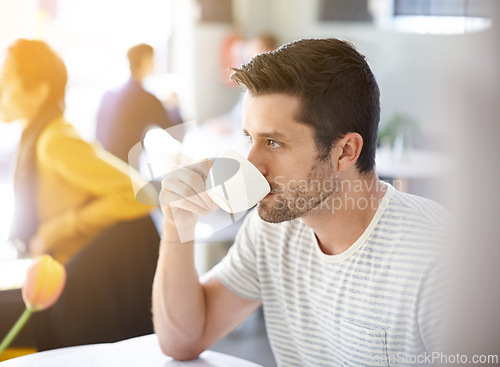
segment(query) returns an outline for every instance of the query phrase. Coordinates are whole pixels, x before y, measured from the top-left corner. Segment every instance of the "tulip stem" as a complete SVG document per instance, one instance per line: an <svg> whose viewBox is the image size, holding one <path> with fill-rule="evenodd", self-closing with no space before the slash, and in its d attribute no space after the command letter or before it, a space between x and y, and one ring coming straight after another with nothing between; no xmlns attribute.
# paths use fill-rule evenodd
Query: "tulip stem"
<svg viewBox="0 0 500 367"><path fill-rule="evenodd" d="M25 310L16 323L9 332L0 345L0 354L6 349L15 338L19 332L23 327L26 323L30 317L32 312L30 310L26 309Z"/></svg>

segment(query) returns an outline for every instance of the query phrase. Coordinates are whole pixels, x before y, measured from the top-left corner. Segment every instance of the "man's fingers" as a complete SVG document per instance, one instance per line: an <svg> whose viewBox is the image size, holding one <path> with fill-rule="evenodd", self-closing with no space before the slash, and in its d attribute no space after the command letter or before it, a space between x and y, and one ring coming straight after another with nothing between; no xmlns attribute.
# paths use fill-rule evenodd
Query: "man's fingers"
<svg viewBox="0 0 500 367"><path fill-rule="evenodd" d="M206 159L205 160L193 163L188 166L178 169L168 174L167 176L162 182L163 187L167 186L167 192L176 192L181 197L188 198L200 207L209 209L210 211L218 209L218 207L206 193L206 181L211 164L210 160Z"/></svg>
<svg viewBox="0 0 500 367"><path fill-rule="evenodd" d="M210 208L200 196L198 192L200 191L199 183L196 184L197 179L192 177L185 178L176 177L165 179L162 183L163 186L162 191L166 197L168 204L171 208L180 208L199 213L208 214ZM189 180L191 184L184 182ZM194 181L195 188L192 187ZM202 179L198 176L199 180Z"/></svg>
<svg viewBox="0 0 500 367"><path fill-rule="evenodd" d="M206 215L210 213L210 211L205 205L201 205L195 201L191 200L192 196L187 198L172 192L167 192L166 194L168 198L169 204L170 209L174 211L177 209L181 209L200 215Z"/></svg>
<svg viewBox="0 0 500 367"><path fill-rule="evenodd" d="M204 181L207 179L209 170L210 170L212 163L209 159L204 159L191 165L187 167L190 170L197 173L201 176Z"/></svg>
<svg viewBox="0 0 500 367"><path fill-rule="evenodd" d="M208 207L213 211L219 209L219 207L212 199L208 194L206 191L201 194L200 195L200 196Z"/></svg>

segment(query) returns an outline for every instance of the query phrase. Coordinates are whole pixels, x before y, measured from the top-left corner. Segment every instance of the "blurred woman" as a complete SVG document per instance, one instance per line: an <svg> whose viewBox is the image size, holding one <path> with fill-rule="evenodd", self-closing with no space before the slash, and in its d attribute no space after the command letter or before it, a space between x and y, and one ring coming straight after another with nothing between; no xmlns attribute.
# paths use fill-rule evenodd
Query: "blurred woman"
<svg viewBox="0 0 500 367"><path fill-rule="evenodd" d="M23 129L18 151L14 177L15 217L10 238L25 241L32 256L48 253L66 265L68 273L67 286L59 302L39 318L45 324L42 332L45 345L41 349L70 345L117 340L151 331L149 310L150 294L142 289L150 289L158 248L158 234L149 214L153 208L138 202L135 198L131 180L140 180L139 174L129 177L129 168L125 163L108 153L84 141L63 115L67 71L63 61L45 42L19 39L8 48L0 73L0 120L8 123L18 121ZM116 316L118 303L126 303L131 312L144 315L145 325L128 331L126 322ZM128 275L135 278L132 284L123 287ZM136 288L146 293L140 299L135 292ZM123 315L124 319L134 317L130 315Z"/></svg>

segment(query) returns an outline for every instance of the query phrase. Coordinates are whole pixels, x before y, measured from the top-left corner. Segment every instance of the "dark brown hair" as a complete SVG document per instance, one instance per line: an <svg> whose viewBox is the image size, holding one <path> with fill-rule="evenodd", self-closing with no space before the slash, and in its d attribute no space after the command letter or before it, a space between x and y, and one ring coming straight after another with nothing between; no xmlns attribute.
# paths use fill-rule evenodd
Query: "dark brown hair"
<svg viewBox="0 0 500 367"><path fill-rule="evenodd" d="M255 96L274 93L282 93L298 97L301 102L301 107L297 120L314 128L316 141L321 159L327 158L332 147L338 139L350 132L359 133L363 139L363 147L356 164L358 171L364 173L374 169L378 127L380 116L380 92L376 81L364 56L359 53L351 43L337 39L304 39L284 45L274 51L257 55L249 62L234 70L231 78L236 84L245 86L250 93Z"/></svg>

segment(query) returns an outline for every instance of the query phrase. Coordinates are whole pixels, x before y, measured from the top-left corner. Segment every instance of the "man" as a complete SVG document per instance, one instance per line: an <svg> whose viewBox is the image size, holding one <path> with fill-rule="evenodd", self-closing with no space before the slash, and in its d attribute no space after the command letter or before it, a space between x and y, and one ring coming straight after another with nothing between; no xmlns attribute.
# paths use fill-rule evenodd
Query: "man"
<svg viewBox="0 0 500 367"><path fill-rule="evenodd" d="M166 108L154 95L146 91L143 86L144 79L153 73L153 65L154 49L148 44L138 44L128 50L127 55L129 62L131 76L127 83L118 89L105 93L98 109L96 125L96 137L103 145L105 149L121 159L127 162L129 150L137 143L141 141L149 128L158 127L165 129L182 122L178 108Z"/></svg>
<svg viewBox="0 0 500 367"><path fill-rule="evenodd" d="M289 366L386 365L390 363L404 364L436 348L435 334L431 327L435 321L433 288L438 278L437 266L442 246L436 237L445 221L442 208L429 200L402 193L378 180L373 170L380 110L378 85L365 59L349 43L335 39L295 41L270 53L258 55L233 73L232 80L247 88L244 104L243 127L251 142L248 158L268 180L272 190L246 218L228 255L210 272L199 281L193 264L193 243L179 243L177 231L193 231L197 218L216 208L203 189L209 163L201 162L196 169L176 171L164 180L161 197L164 220L164 229L153 293L154 324L163 352L179 359L193 358L224 336L262 305L269 339L278 365Z"/></svg>

